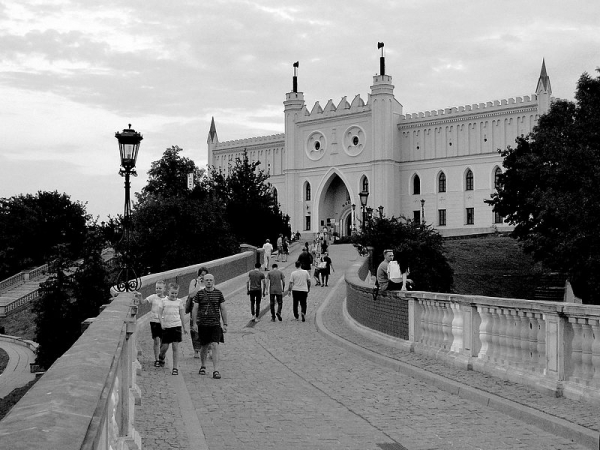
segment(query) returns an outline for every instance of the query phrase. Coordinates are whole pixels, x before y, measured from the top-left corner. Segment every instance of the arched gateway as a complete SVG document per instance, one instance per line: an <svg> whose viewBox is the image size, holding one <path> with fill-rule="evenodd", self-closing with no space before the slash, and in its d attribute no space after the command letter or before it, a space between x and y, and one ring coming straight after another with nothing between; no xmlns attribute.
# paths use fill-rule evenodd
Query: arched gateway
<svg viewBox="0 0 600 450"><path fill-rule="evenodd" d="M318 204L316 222L317 230L321 230L326 226L330 232L337 232L340 237L346 236L351 234L352 225L352 196L343 177L337 169L332 168L329 174L325 176L317 192L318 198Z"/></svg>

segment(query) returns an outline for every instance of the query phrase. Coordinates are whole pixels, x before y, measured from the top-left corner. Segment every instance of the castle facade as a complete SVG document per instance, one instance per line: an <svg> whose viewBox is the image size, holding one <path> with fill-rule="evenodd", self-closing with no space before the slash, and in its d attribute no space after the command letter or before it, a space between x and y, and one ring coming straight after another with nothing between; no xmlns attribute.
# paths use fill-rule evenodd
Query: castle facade
<svg viewBox="0 0 600 450"><path fill-rule="evenodd" d="M208 137L208 164L226 172L231 164L246 151L251 161L260 161L262 170L267 171L283 213L290 216L292 230L303 234L316 232L326 225L344 236L359 228L367 215L402 216L431 225L444 235L458 235L512 229L484 202L494 192L497 175L502 172L502 159L497 151L513 144L518 136L525 136L532 131L540 115L548 112L552 99L550 81L543 61L536 89L532 95L438 110L404 114L402 106L395 97L391 76L385 74L385 64L383 54L380 61L380 75L375 74L366 103L359 94L350 101L345 97L336 104L330 99L323 108L318 101L309 111L305 103L303 93L297 90L297 64L294 65L293 88L285 97L284 106L285 133L232 141L219 142L213 117Z"/></svg>

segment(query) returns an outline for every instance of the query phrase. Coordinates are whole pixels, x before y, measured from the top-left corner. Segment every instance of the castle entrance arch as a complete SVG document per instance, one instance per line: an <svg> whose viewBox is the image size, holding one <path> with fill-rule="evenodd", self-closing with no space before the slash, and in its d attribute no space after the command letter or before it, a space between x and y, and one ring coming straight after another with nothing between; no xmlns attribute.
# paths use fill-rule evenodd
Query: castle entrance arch
<svg viewBox="0 0 600 450"><path fill-rule="evenodd" d="M325 226L330 233L337 233L338 237L348 236L351 232L352 217L351 200L351 195L346 185L340 176L336 173L331 173L325 182L320 192L317 221L318 231L322 231Z"/></svg>

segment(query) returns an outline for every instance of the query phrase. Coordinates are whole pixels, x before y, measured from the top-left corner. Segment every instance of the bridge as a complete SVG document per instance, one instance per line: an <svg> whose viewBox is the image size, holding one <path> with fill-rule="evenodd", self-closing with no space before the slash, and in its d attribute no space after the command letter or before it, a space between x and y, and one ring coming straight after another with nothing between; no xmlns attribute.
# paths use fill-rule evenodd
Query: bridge
<svg viewBox="0 0 600 450"><path fill-rule="evenodd" d="M146 310L135 307L131 293L119 295L92 323L75 345L57 361L0 424L0 448L21 449L270 449L484 449L598 449L600 357L599 306L413 292L375 294L368 282L368 262L349 245L330 246L334 269L328 287L313 287L309 295L307 323L292 320L290 297L284 299L283 321L272 322L264 299L259 323L251 322L245 275L257 259L253 249L208 264L225 296L229 315L229 331L225 336L220 380L198 374L199 365L188 338L184 339L179 377L171 375L169 354L166 368L155 368ZM145 277L142 293L148 296L158 278L178 282L185 291L198 266ZM283 266L288 280L297 248Z"/></svg>

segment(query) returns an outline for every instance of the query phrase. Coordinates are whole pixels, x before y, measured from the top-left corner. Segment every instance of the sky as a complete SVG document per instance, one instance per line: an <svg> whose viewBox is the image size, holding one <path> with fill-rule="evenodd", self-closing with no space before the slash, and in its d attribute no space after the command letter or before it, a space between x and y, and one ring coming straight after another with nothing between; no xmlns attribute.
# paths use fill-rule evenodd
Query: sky
<svg viewBox="0 0 600 450"><path fill-rule="evenodd" d="M160 159L166 148L176 145L201 168L207 166L207 134L213 116L220 142L284 132L283 100L292 87L293 63L299 61L298 90L303 92L309 111L317 100L324 107L330 98L337 104L345 95L351 101L358 93L366 102L374 76L379 70L378 42L385 42L386 73L393 77L394 93L405 114L533 94L544 58L555 97L573 100L578 78L585 72L595 76L600 65L600 2L596 0L452 0L305 0L301 1L191 0L170 1L142 0L0 0L0 198L55 190L85 204L87 212L100 220L122 214L124 199L123 178L118 175L120 161L115 133L130 125L143 135L137 165L138 178L132 179L132 197L145 186L151 163Z"/></svg>

